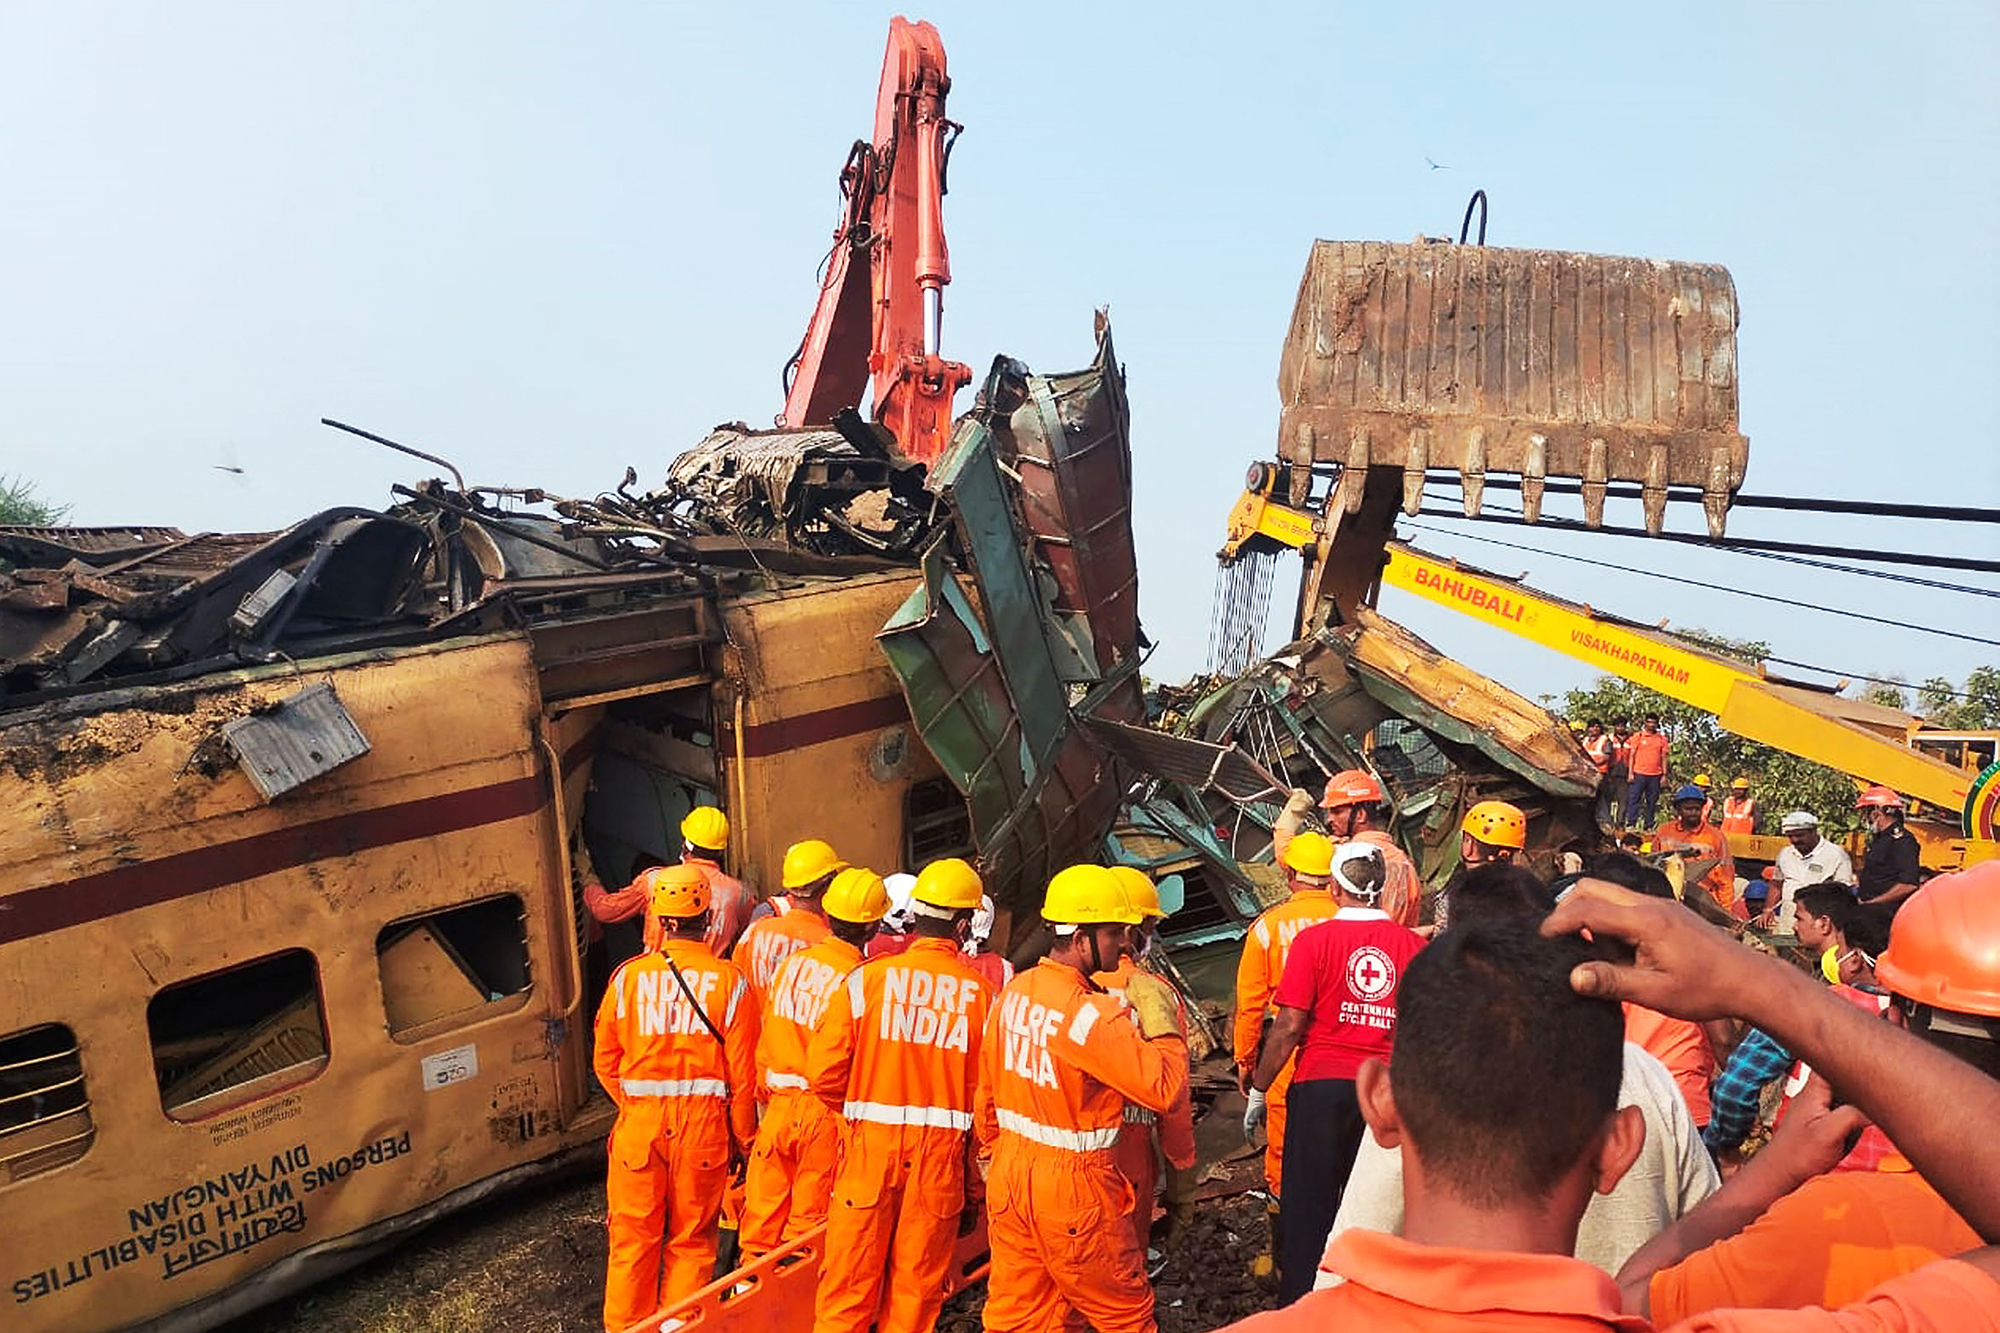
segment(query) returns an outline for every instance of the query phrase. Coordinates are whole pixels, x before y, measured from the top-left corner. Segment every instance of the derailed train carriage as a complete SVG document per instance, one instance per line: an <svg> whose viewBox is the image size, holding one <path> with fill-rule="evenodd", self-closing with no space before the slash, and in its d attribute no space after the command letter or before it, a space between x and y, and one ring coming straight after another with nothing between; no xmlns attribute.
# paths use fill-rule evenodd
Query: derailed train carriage
<svg viewBox="0 0 2000 1333"><path fill-rule="evenodd" d="M580 902L588 877L621 884L635 855L673 857L681 813L712 801L732 816L731 867L753 886L774 886L785 845L805 834L831 835L854 861L892 869L952 853L979 854L1004 907L1043 883L1052 867L1101 852L1124 776L1077 723L1082 708L1136 718L1138 642L1125 401L1107 329L1087 370L1049 379L1002 360L930 478L889 454L869 428L770 435L725 429L677 464L667 489L502 513L479 494L428 484L391 511L332 510L278 534L184 536L169 529L20 529L0 533L0 879L0 1273L10 1328L206 1328L357 1260L430 1219L599 1152L615 1113L590 1074L590 1014L620 941L600 941Z"/></svg>

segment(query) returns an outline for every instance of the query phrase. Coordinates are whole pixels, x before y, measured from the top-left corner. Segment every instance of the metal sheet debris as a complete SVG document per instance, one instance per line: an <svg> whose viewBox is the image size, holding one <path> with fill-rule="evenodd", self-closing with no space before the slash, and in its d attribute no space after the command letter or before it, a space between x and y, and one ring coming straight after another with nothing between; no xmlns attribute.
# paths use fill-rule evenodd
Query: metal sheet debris
<svg viewBox="0 0 2000 1333"><path fill-rule="evenodd" d="M332 684L323 680L279 701L271 710L233 721L222 727L222 738L265 800L271 800L369 752L371 744L342 704Z"/></svg>

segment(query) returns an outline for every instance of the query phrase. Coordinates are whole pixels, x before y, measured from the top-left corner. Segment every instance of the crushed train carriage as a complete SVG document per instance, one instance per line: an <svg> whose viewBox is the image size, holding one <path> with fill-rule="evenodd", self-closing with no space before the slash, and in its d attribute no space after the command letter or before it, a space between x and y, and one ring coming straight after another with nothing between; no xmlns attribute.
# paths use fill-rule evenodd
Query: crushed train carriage
<svg viewBox="0 0 2000 1333"><path fill-rule="evenodd" d="M1099 853L1115 816L1124 773L1079 723L1084 708L1133 715L1139 655L1125 399L1106 325L1095 361L1077 374L1044 378L999 360L931 484L855 422L844 432L720 432L673 466L665 489L498 509L487 494L428 483L390 511L333 510L279 533L187 536L167 528L0 531L0 932L0 1277L13 1328L206 1328L355 1261L439 1214L599 1151L615 1112L590 1076L588 1010L614 956L580 904L587 876L619 882L636 854L672 857L680 814L710 800L732 815L732 867L753 885L771 884L788 841L832 828L853 860L889 868L977 852L1004 906L1037 889L1051 867Z"/></svg>

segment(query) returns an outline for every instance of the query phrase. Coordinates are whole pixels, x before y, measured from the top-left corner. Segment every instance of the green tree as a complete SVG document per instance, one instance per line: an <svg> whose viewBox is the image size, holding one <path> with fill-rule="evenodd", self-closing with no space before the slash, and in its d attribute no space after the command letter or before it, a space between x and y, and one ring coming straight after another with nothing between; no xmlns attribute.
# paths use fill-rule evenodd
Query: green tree
<svg viewBox="0 0 2000 1333"><path fill-rule="evenodd" d="M1646 714L1658 714L1662 728L1672 739L1666 787L1667 792L1705 771L1721 790L1736 776L1749 777L1761 811L1759 831L1775 833L1777 819L1788 810L1803 809L1816 813L1829 833L1837 834L1857 826L1853 815L1854 787L1852 780L1837 771L1724 731L1714 715L1618 677L1602 676L1589 688L1568 691L1559 708L1565 718L1579 722L1597 718L1608 727L1622 718L1635 728ZM1726 639L1692 630L1679 635L1697 646L1755 667L1769 651L1767 644Z"/></svg>
<svg viewBox="0 0 2000 1333"><path fill-rule="evenodd" d="M32 484L22 479L0 476L0 526L45 526L59 523L68 514L68 506L54 506L37 498Z"/></svg>
<svg viewBox="0 0 2000 1333"><path fill-rule="evenodd" d="M1974 669L1967 676L1962 690L1955 691L1948 679L1937 677L1926 680L1918 691L1918 706L1928 726L1944 730L1977 730L2000 729L2000 667L1986 665Z"/></svg>

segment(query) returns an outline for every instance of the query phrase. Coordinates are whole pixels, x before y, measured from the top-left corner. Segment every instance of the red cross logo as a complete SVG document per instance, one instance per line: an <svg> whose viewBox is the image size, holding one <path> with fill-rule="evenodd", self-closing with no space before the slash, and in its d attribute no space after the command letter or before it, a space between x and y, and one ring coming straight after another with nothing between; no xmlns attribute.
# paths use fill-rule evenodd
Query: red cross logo
<svg viewBox="0 0 2000 1333"><path fill-rule="evenodd" d="M1373 946L1361 946L1350 955L1346 970L1349 989L1357 999L1370 1002L1379 1000L1393 992L1396 984L1396 969L1393 960L1382 950Z"/></svg>

